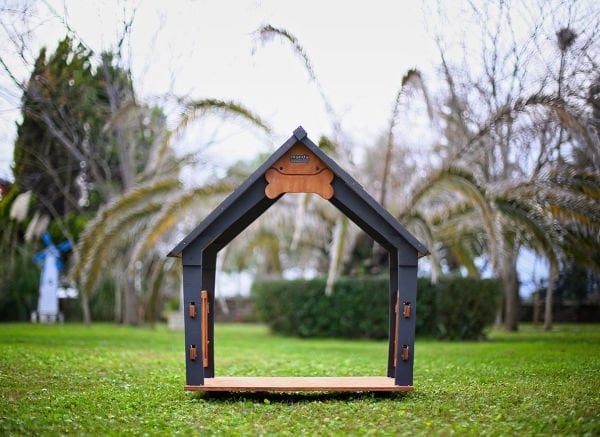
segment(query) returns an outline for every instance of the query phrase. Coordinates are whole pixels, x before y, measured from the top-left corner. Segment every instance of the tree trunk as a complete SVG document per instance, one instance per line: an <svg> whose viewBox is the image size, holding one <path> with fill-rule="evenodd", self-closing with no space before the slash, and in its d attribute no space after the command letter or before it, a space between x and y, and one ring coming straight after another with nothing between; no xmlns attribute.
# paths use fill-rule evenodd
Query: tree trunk
<svg viewBox="0 0 600 437"><path fill-rule="evenodd" d="M121 120L114 124L113 130L115 134L116 143L118 155L119 170L123 188L123 192L127 192L133 185L134 179L134 165L132 161L131 151L131 147L125 135ZM119 83L119 77L111 77L109 61L109 57L103 57L102 62L102 69L106 91L112 116L115 118L122 109L122 89Z"/></svg>
<svg viewBox="0 0 600 437"><path fill-rule="evenodd" d="M538 324L540 321L540 308L541 304L540 297L540 293L541 292L537 291L534 293L533 300L533 321L532 319L533 324Z"/></svg>
<svg viewBox="0 0 600 437"><path fill-rule="evenodd" d="M505 273L502 278L505 298L505 311L504 328L508 331L517 331L518 327L520 307L520 301L518 287L518 282L516 268L513 271Z"/></svg>
<svg viewBox="0 0 600 437"><path fill-rule="evenodd" d="M134 284L132 280L126 277L123 286L124 305L123 312L123 323L127 325L138 325L139 323L138 317L137 298L135 292L135 288Z"/></svg>
<svg viewBox="0 0 600 437"><path fill-rule="evenodd" d="M495 323L494 325L495 329L499 330L503 328L504 318L505 301L504 300L504 291L502 297L499 301L496 313L495 319Z"/></svg>
<svg viewBox="0 0 600 437"><path fill-rule="evenodd" d="M337 220L333 232L333 236L330 251L329 269L326 283L325 296L331 296L333 292L333 288L337 279L340 269L342 261L348 225L348 220L344 217L340 216Z"/></svg>
<svg viewBox="0 0 600 437"><path fill-rule="evenodd" d="M118 324L123 321L123 312L122 295L123 297L122 288L123 290L122 283L122 278L119 274L115 278L115 290L114 313L114 323Z"/></svg>
<svg viewBox="0 0 600 437"><path fill-rule="evenodd" d="M81 293L81 303L82 307L83 319L84 324L88 326L91 325L91 317L90 313L88 296L84 293Z"/></svg>
<svg viewBox="0 0 600 437"><path fill-rule="evenodd" d="M546 294L545 306L544 319L544 331L551 331L553 326L553 292L554 284L556 276L556 269L552 266L550 266L548 280L548 284Z"/></svg>
<svg viewBox="0 0 600 437"><path fill-rule="evenodd" d="M517 331L520 314L520 304L519 291L518 274L516 264L518 253L518 247L505 241L499 254L500 272L500 278L502 281L504 300L504 329L508 331Z"/></svg>
<svg viewBox="0 0 600 437"><path fill-rule="evenodd" d="M145 313L147 318L141 318L141 320L148 321L153 327L157 317L158 305L161 299L162 291L162 285L164 274L164 262L154 260L150 273L149 288L150 294L148 298Z"/></svg>

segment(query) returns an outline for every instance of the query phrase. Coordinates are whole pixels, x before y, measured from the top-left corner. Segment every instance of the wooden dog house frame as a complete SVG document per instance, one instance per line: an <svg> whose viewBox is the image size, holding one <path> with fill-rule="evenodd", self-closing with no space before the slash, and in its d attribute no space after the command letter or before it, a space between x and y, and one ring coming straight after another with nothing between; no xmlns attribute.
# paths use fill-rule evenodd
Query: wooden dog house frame
<svg viewBox="0 0 600 437"><path fill-rule="evenodd" d="M186 365L186 390L203 391L408 391L413 389L413 374L417 277L417 262L419 257L428 254L427 248L414 237L387 211L377 202L348 174L310 140L302 127L298 127L288 140L168 254L182 258ZM387 377L303 377L291 378L215 377L214 360L214 312L209 310L214 307L215 291L215 271L217 254L222 249L287 192L301 192L316 193L330 202L389 252L390 273L389 298L389 344Z"/></svg>

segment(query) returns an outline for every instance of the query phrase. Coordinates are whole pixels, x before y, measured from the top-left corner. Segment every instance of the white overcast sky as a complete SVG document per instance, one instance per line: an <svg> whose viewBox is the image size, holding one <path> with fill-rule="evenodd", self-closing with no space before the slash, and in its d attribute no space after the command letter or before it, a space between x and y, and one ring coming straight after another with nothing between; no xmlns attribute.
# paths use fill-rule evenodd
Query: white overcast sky
<svg viewBox="0 0 600 437"><path fill-rule="evenodd" d="M162 1L146 0L133 3L114 1L48 1L49 6L61 15L66 15L67 22L86 44L97 52L114 48L124 5L137 7L131 43L131 67L137 94L143 100L150 101L169 91L192 98L212 97L239 101L264 118L274 128L274 137L269 139L234 128L221 134L226 140L219 148L211 150L212 157L249 158L258 151L270 151L288 137L300 123L314 140L330 132L330 123L316 87L310 82L301 60L280 40L258 45L253 32L265 23L285 28L296 36L305 48L327 95L341 118L345 129L359 145L373 142L385 129L402 75L412 66L427 71L437 57L433 42L432 20L418 2L398 1L355 2L349 1L270 1L266 0L214 1ZM10 169L16 122L20 119L16 94L0 101L0 177L12 179ZM34 56L43 44L51 51L65 34L65 26L52 15L45 3L38 3L37 14L42 18L33 35L30 56ZM2 58L9 60L22 81L28 78L29 71L21 66L7 44L2 44ZM199 130L198 137L212 133ZM198 138L197 146L201 146L203 138Z"/></svg>
<svg viewBox="0 0 600 437"><path fill-rule="evenodd" d="M447 10L445 20L435 14L436 2L388 0L366 2L330 0L259 0L215 1L149 0L126 2L117 0L77 1L49 0L37 3L35 25L27 55L33 60L43 45L51 52L65 33L65 26L49 9L56 11L96 54L114 48L123 14L123 6L136 8L131 44L131 68L138 99L148 102L160 102L161 96L170 91L190 98L217 98L238 101L257 113L274 128L274 136L268 139L229 124L219 135L224 141L207 152L200 149L215 127L214 121L209 129L192 129L181 148L207 153L210 159L227 163L237 159L247 159L259 152L273 151L301 123L314 141L331 132L331 125L316 87L310 81L301 61L286 44L276 40L261 46L252 34L262 25L268 24L286 29L295 35L306 50L324 90L355 145L362 146L373 143L386 129L395 96L403 76L410 67L421 70L429 87L436 88L434 67L440 63L434 43L436 33L444 34L447 43L451 34L455 41L469 41L468 22L459 7L466 7L466 2L441 2ZM20 121L19 94L2 71L0 77L0 177L12 179L10 167L16 130L15 123ZM23 66L3 34L0 44L0 53L20 80L27 80L31 67ZM521 261L529 277L535 277L535 258ZM178 116L167 109L167 115L173 120ZM469 43L477 44L478 33Z"/></svg>

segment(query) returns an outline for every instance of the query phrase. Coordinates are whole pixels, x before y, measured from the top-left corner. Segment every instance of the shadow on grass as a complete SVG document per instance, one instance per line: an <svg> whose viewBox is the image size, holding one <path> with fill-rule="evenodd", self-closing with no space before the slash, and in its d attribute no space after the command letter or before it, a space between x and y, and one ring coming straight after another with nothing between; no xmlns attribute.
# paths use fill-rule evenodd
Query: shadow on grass
<svg viewBox="0 0 600 437"><path fill-rule="evenodd" d="M279 392L207 392L205 393L194 393L191 395L193 400L201 400L215 402L234 402L245 401L258 402L267 404L272 403L286 404L329 401L382 400L403 400L414 394L403 392L296 392L283 393Z"/></svg>

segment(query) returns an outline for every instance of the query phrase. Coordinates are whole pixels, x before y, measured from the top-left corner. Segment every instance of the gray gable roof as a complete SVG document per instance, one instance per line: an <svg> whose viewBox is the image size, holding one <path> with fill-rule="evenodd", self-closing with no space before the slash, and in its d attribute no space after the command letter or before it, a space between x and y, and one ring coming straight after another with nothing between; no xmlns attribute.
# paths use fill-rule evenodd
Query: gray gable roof
<svg viewBox="0 0 600 437"><path fill-rule="evenodd" d="M363 204L369 208L422 256L428 254L428 249L403 227L387 210L365 191L363 187L315 144L309 139L305 130L300 126L294 131L292 136L276 151L193 230L169 252L168 256L180 256L184 250L206 230L216 223L228 210L235 203L260 179L264 177L265 173L284 155L296 144L300 142L326 164L333 173ZM331 200L333 204L348 216L349 209L345 212L343 202ZM378 238L379 243L391 242L391 237L383 233ZM349 217L374 238L372 234L365 229L365 223L361 224L356 219L361 215L356 213L354 218ZM268 208L270 204L264 208Z"/></svg>

